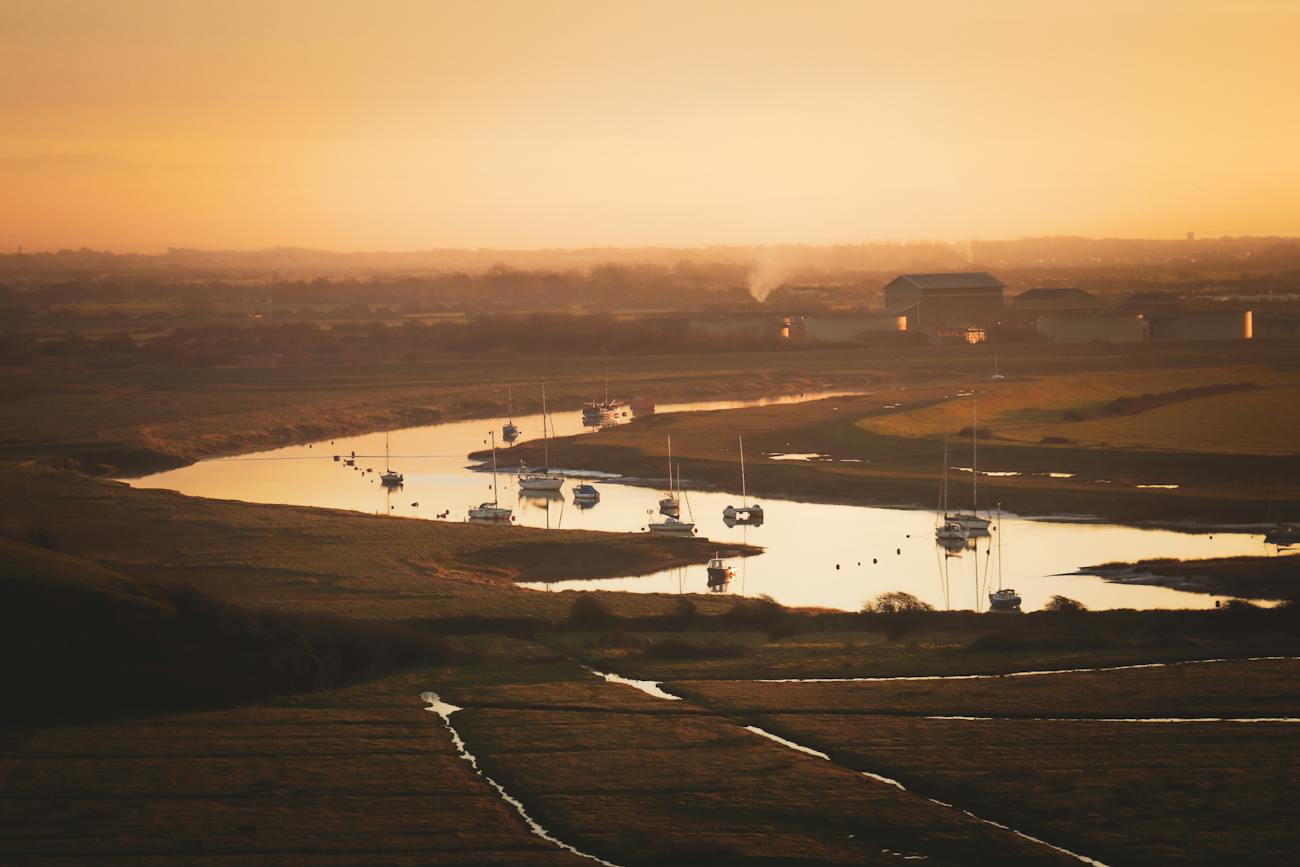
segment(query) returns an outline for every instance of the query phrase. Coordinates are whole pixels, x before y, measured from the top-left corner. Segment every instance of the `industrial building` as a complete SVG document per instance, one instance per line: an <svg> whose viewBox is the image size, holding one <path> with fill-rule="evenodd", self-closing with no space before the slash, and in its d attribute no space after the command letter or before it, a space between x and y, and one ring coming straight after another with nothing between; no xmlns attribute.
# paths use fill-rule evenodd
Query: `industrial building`
<svg viewBox="0 0 1300 867"><path fill-rule="evenodd" d="M1253 314L1251 310L1239 308L1231 309L1217 308L1197 309L1178 308L1171 310L1142 314L1149 323L1149 331L1151 339L1192 340L1253 339Z"/></svg>
<svg viewBox="0 0 1300 867"><path fill-rule="evenodd" d="M1096 296L1080 289L1067 287L1041 287L1027 290L1011 299L1011 306L1017 310L1027 313L1045 311L1080 310L1094 309L1104 307L1104 302Z"/></svg>
<svg viewBox="0 0 1300 867"><path fill-rule="evenodd" d="M1071 310L1049 311L1038 314L1035 323L1036 330L1046 340L1063 343L1104 342L1135 342L1149 338L1148 322L1139 313L1111 308L1091 310Z"/></svg>
<svg viewBox="0 0 1300 867"><path fill-rule="evenodd" d="M898 276L884 287L886 314L906 317L907 330L938 334L944 333L963 334L970 326L987 327L1000 323L1004 310L1003 283L986 272L955 272L927 274L907 274Z"/></svg>
<svg viewBox="0 0 1300 867"><path fill-rule="evenodd" d="M804 338L828 343L839 342L860 341L882 333L906 332L907 328L906 316L888 315L855 314L851 315L791 316L786 319L783 332L787 337Z"/></svg>

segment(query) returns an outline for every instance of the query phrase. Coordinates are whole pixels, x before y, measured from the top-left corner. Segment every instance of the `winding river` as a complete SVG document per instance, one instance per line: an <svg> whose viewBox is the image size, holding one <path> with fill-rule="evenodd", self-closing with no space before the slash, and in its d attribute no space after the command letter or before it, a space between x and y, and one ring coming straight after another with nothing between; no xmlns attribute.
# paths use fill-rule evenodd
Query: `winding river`
<svg viewBox="0 0 1300 867"><path fill-rule="evenodd" d="M1184 532L1005 516L1000 530L975 549L949 554L935 546L931 511L822 504L759 497L767 518L761 527L725 526L722 508L739 502L736 495L695 489L687 478L685 504L701 535L715 541L722 557L738 542L763 546L764 554L734 560L736 577L727 592L752 596L765 594L784 604L854 610L884 591L905 590L940 608L985 610L988 591L1001 584L1019 591L1026 611L1040 607L1055 593L1077 599L1091 608L1213 608L1215 597L1149 585L1108 583L1093 575L1070 574L1091 564L1164 557L1197 558L1275 553L1260 534ZM377 480L384 467L385 433L375 433L209 461L126 481L137 487L172 489L187 495L254 502L326 507L422 519L464 521L468 508L492 497L491 477L470 464L465 455L486 445L491 429L499 433L503 419L479 419L395 430L388 435L392 466L406 476L403 488L389 493ZM499 450L501 504L514 508L516 524L539 527L637 532L644 529L660 495L657 490L574 468L561 496L519 496L512 473L518 464L506 448ZM707 591L703 564L638 577L525 585L539 590L596 589L664 593ZM810 393L748 401L715 401L659 406L658 413L727 409L819 399L834 395ZM600 488L601 501L591 509L574 506L571 490L580 475ZM552 413L558 436L583 433L579 412ZM541 415L515 417L526 439L541 435ZM751 466L750 486L762 490L761 463ZM356 453L355 468L333 458ZM562 448L552 463L564 464Z"/></svg>

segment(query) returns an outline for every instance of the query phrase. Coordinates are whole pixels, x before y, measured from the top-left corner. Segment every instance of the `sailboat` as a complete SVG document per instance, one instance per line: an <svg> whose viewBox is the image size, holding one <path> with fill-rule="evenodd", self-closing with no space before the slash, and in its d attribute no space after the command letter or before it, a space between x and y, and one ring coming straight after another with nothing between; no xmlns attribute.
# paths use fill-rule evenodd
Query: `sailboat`
<svg viewBox="0 0 1300 867"><path fill-rule="evenodd" d="M564 475L557 473L551 473L549 466L549 432L545 385L542 384L542 414L544 457L545 464L541 472L531 471L525 464L521 463L518 480L521 491L528 492L551 492L560 490L564 481Z"/></svg>
<svg viewBox="0 0 1300 867"><path fill-rule="evenodd" d="M747 489L744 463L743 436L738 435L738 441L742 489L742 505L739 509L729 504L723 511L724 522L731 524L740 524L761 525L764 520L763 508L757 503L752 506L747 505Z"/></svg>
<svg viewBox="0 0 1300 867"><path fill-rule="evenodd" d="M597 401L594 396L592 401L584 406L582 410L582 422L584 426L593 427L601 427L619 424L632 419L633 413L631 406L623 400L612 400L609 396L608 365L607 351L604 355L604 401Z"/></svg>
<svg viewBox="0 0 1300 867"><path fill-rule="evenodd" d="M509 444L513 444L518 438L521 432L519 427L513 423L512 400L512 390L508 385L507 409L508 407L508 419L507 424L503 425L502 432L503 441Z"/></svg>
<svg viewBox="0 0 1300 867"><path fill-rule="evenodd" d="M499 505L498 494L496 450L495 432L490 432L491 439L493 478L492 488L494 496L492 503L485 502L476 507L468 509L469 518L476 520L499 521L512 519L512 510Z"/></svg>
<svg viewBox="0 0 1300 867"><path fill-rule="evenodd" d="M1001 374L1000 372L997 355L994 356L995 366L995 371L991 378L994 381L1000 381L1006 379L1005 375Z"/></svg>
<svg viewBox="0 0 1300 867"><path fill-rule="evenodd" d="M943 522L936 527L935 532L936 540L939 545L950 551L959 551L965 547L969 538L969 532L960 524L950 520L947 514L948 506L948 453L947 438L945 434L944 441L944 451L939 509L937 514L943 517Z"/></svg>
<svg viewBox="0 0 1300 867"><path fill-rule="evenodd" d="M1002 567L1002 532L1000 504L998 510L998 542L997 546L998 560L998 589L988 594L990 611L1019 611L1022 600L1015 590L1008 588L1003 588Z"/></svg>
<svg viewBox="0 0 1300 867"><path fill-rule="evenodd" d="M662 522L648 524L648 529L652 532L664 534L694 534L696 525L693 521L693 515L691 521L682 521L678 515L667 515ZM677 466L677 478L680 483L680 467ZM670 462L670 480L673 474L673 467ZM689 511L689 500L687 500L688 509ZM671 493L675 496L675 491Z"/></svg>
<svg viewBox="0 0 1300 867"><path fill-rule="evenodd" d="M391 469L389 465L389 435L386 431L385 436L385 472L381 474L380 479L383 486L389 488L399 487L403 485L404 481L403 475Z"/></svg>
<svg viewBox="0 0 1300 867"><path fill-rule="evenodd" d="M972 398L973 415L972 438L972 506L970 511L949 514L945 514L945 524L951 523L959 525L966 530L969 535L987 535L991 521L987 518L977 514L978 490L978 468L977 459L978 437L978 423L977 408ZM948 464L945 460L945 474Z"/></svg>
<svg viewBox="0 0 1300 867"><path fill-rule="evenodd" d="M674 490L671 439L671 434L667 436L668 459L668 489L664 497L660 499L658 508L661 514L676 518L680 517L680 502Z"/></svg>

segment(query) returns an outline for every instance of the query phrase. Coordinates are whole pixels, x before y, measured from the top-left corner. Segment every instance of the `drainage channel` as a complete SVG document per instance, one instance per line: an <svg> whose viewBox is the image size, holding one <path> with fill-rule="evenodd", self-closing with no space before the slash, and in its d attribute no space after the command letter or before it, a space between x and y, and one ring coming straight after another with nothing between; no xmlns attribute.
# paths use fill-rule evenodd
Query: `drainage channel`
<svg viewBox="0 0 1300 867"><path fill-rule="evenodd" d="M956 810L977 822L1003 830L1030 842L1043 846L1092 867L1109 867L1105 863L1085 855L1080 854L1017 830L999 822L979 816L961 807L911 791L900 782L891 778L861 770L848 769L869 779L891 786L945 808ZM590 672L610 682L625 684L662 700L680 700L680 696L676 696L664 691L660 682L636 681L587 668ZM789 749L836 764L826 753L790 740L753 725L744 725L745 730L774 742Z"/></svg>
<svg viewBox="0 0 1300 867"><path fill-rule="evenodd" d="M533 834L564 850L607 867L619 867L619 866L589 853L582 851L552 835L547 829L530 816L522 803L516 798L509 794L503 786L480 768L476 758L468 749L463 738L451 722L451 716L462 708L443 701L435 692L428 691L421 694L421 699L429 705L427 710L437 714L446 728L461 759L469 763L475 772L479 776L495 789L501 798L512 807L525 822Z"/></svg>
<svg viewBox="0 0 1300 867"><path fill-rule="evenodd" d="M1299 661L1299 656L1262 656L1258 657L1198 659L1158 663L1132 664L1100 667L1045 670L1031 670L991 674L899 676L834 677L752 679L746 682L761 683L859 683L927 681L970 680L994 680L1008 678L1027 677L1079 673L1105 672L1238 662L1287 661Z"/></svg>

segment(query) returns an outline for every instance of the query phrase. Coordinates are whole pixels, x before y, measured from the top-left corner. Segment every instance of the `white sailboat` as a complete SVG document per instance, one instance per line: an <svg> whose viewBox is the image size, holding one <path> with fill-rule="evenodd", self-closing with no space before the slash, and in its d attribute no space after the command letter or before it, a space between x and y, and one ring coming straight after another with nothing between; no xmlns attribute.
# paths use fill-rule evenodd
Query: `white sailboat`
<svg viewBox="0 0 1300 867"><path fill-rule="evenodd" d="M544 457L545 466L539 471L531 471L525 464L521 463L518 480L520 489L525 492L549 492L561 490L565 477L559 473L552 473L549 467L549 432L545 385L542 384L542 414Z"/></svg>
<svg viewBox="0 0 1300 867"><path fill-rule="evenodd" d="M660 499L658 507L660 514L676 518L680 518L680 501L675 492L673 481L673 469L671 439L671 434L667 436L668 459L668 489L664 497Z"/></svg>
<svg viewBox="0 0 1300 867"><path fill-rule="evenodd" d="M678 515L667 515L662 522L653 522L648 525L649 530L656 533L685 535L694 534L696 525L693 520L687 521L682 521ZM670 462L669 470L671 479L673 475L673 467ZM680 481L680 466L677 470L678 483ZM672 491L671 494L676 497L676 491ZM689 511L689 499L687 505Z"/></svg>
<svg viewBox="0 0 1300 867"><path fill-rule="evenodd" d="M764 520L764 512L762 506L757 503L751 506L747 504L747 489L744 460L743 441L743 436L738 435L738 442L742 488L742 505L739 509L729 504L723 511L723 521L732 524L740 524L761 525Z"/></svg>
<svg viewBox="0 0 1300 867"><path fill-rule="evenodd" d="M945 434L944 441L942 476L939 507L937 513L943 520L935 529L936 540L939 545L950 551L958 551L965 547L969 538L969 533L962 525L949 519L948 512L948 453L947 438Z"/></svg>
<svg viewBox="0 0 1300 867"><path fill-rule="evenodd" d="M389 435L387 431L385 434L385 472L381 474L380 479L383 486L389 488L393 488L402 486L404 482L404 478L402 474L392 470L389 464L390 460L389 443Z"/></svg>
<svg viewBox="0 0 1300 867"><path fill-rule="evenodd" d="M980 516L977 511L978 495L978 464L977 460L978 438L978 425L977 406L972 398L973 416L972 439L972 505L969 511L945 514L945 524L950 523L960 525L970 535L987 535L991 521L986 517ZM945 460L945 474L948 464Z"/></svg>
<svg viewBox="0 0 1300 867"><path fill-rule="evenodd" d="M495 432L490 432L492 451L493 482L492 486L494 497L492 503L485 502L476 507L470 508L468 513L470 519L482 521L500 521L512 519L512 509L499 506L498 490Z"/></svg>

